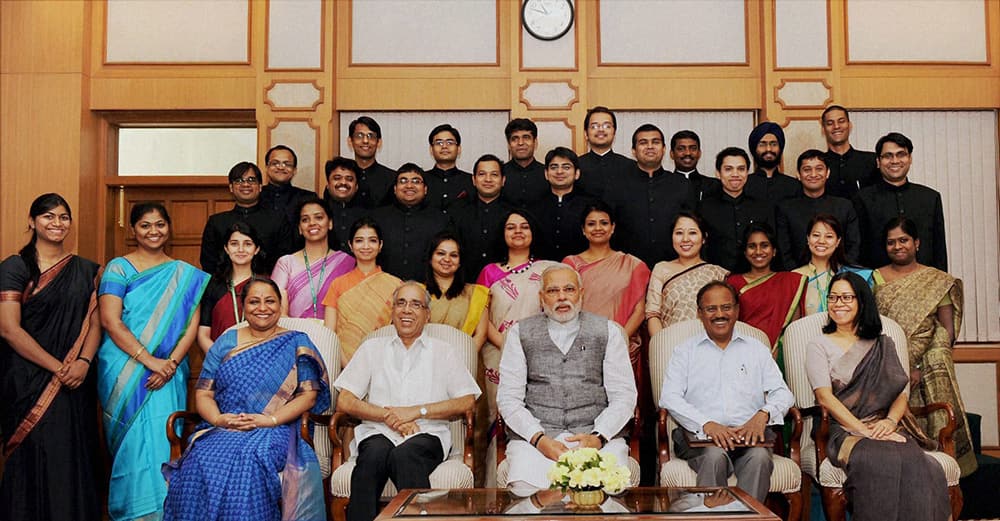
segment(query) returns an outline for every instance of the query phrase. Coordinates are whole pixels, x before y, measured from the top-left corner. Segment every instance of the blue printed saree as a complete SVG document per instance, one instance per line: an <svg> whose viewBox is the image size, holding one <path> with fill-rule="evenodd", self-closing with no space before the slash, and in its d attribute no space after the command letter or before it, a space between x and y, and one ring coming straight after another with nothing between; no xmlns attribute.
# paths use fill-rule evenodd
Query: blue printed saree
<svg viewBox="0 0 1000 521"><path fill-rule="evenodd" d="M120 349L106 333L97 353L98 396L103 410L102 417L108 448L113 460L112 464L108 503L110 519L159 519L166 493L166 485L160 472L161 464L169 459L170 449L164 430L167 419L172 412L185 408L189 366L186 358L182 360L174 376L160 389L151 392L145 387L151 372ZM126 258L115 258L107 264L98 291L99 296L112 295L122 299L122 321L149 353L158 358L167 358L185 334L209 279L207 274L182 261L173 260L139 272Z"/></svg>
<svg viewBox="0 0 1000 521"><path fill-rule="evenodd" d="M193 435L188 449L179 460L163 467L169 480L169 489L165 506L165 520L227 521L325 520L325 508L319 464L313 450L300 436L296 422L272 428L259 428L248 431L230 430L203 423ZM289 330L263 341L237 345L237 330L231 330L221 336L208 352L197 386L201 390L212 390L221 413L245 413L270 415L304 391L319 391L312 412L318 413L327 409L330 403L329 382L321 356L305 334Z"/></svg>

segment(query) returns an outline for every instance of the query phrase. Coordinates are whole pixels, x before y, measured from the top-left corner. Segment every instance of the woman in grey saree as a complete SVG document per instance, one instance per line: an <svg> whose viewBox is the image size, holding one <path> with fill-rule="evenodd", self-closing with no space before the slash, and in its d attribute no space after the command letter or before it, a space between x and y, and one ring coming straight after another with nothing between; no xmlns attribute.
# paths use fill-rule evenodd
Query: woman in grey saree
<svg viewBox="0 0 1000 521"><path fill-rule="evenodd" d="M950 514L947 484L942 468L921 448L933 446L908 415L908 377L897 355L893 341L883 333L876 304L867 283L858 275L846 271L833 277L828 294L828 322L820 336L808 345L806 365L807 373L818 402L828 410L832 418L827 453L832 464L844 470L848 476L844 488L855 521L945 521Z"/></svg>

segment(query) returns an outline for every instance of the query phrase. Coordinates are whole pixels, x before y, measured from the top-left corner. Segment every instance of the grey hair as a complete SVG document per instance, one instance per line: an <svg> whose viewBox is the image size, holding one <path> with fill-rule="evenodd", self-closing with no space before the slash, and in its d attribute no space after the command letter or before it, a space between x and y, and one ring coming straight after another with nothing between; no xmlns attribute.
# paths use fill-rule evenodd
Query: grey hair
<svg viewBox="0 0 1000 521"><path fill-rule="evenodd" d="M543 284L546 277L549 273L564 270L568 270L572 272L576 276L578 288L582 288L583 284L582 277L579 272L572 267L564 263L559 263L552 265L543 270L541 277Z"/></svg>
<svg viewBox="0 0 1000 521"><path fill-rule="evenodd" d="M423 295L423 304L429 309L431 301L431 295L423 284L415 280L410 279L403 282L392 292L392 300L394 301L398 298L398 294L401 289L408 286L412 286L420 289Z"/></svg>

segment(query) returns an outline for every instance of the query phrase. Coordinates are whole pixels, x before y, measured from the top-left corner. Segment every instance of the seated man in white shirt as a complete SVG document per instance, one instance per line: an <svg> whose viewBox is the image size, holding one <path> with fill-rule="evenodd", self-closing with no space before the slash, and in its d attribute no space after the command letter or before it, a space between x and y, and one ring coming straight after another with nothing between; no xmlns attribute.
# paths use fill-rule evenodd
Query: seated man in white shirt
<svg viewBox="0 0 1000 521"><path fill-rule="evenodd" d="M748 446L774 440L773 433L766 429L766 425L782 425L784 416L795 401L768 349L756 339L733 332L739 312L737 291L727 283L715 280L701 288L697 294L698 315L706 330L677 346L665 374L659 405L667 410L681 427L672 433L676 454L697 472L697 486L725 486L729 475L736 473L738 486L762 502L768 492L772 468L771 449ZM698 438L710 438L715 447L696 448L689 445L685 429Z"/></svg>
<svg viewBox="0 0 1000 521"><path fill-rule="evenodd" d="M451 438L447 420L472 408L475 400L481 393L473 377L453 347L422 333L429 317L430 296L418 282L406 281L393 294L392 322L396 330L396 336L371 339L363 343L333 385L340 391L336 408L363 420L356 428L351 450L358 458L351 477L351 495L346 518L353 521L370 521L376 517L379 497L388 479L392 479L397 488L430 488L429 475L451 452Z"/></svg>
<svg viewBox="0 0 1000 521"><path fill-rule="evenodd" d="M507 334L500 365L501 379L497 396L498 407L512 438L507 447L506 456L510 463L508 485L517 492L549 487L547 472L562 453L577 447L592 447L614 455L620 464L625 464L628 456L628 444L619 435L632 416L636 404L637 394L624 336L618 327L607 319L581 310L583 288L579 274L568 265L556 265L543 270L540 296L544 313L521 320Z"/></svg>

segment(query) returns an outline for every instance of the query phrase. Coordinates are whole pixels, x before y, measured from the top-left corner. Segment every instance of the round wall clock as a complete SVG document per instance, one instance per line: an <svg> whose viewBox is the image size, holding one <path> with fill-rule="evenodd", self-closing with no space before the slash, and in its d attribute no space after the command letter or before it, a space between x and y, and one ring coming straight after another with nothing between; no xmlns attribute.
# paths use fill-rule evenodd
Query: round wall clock
<svg viewBox="0 0 1000 521"><path fill-rule="evenodd" d="M525 0L522 6L521 15L522 24L529 34L538 39L549 41L558 39L567 33L573 24L575 16L572 0Z"/></svg>

